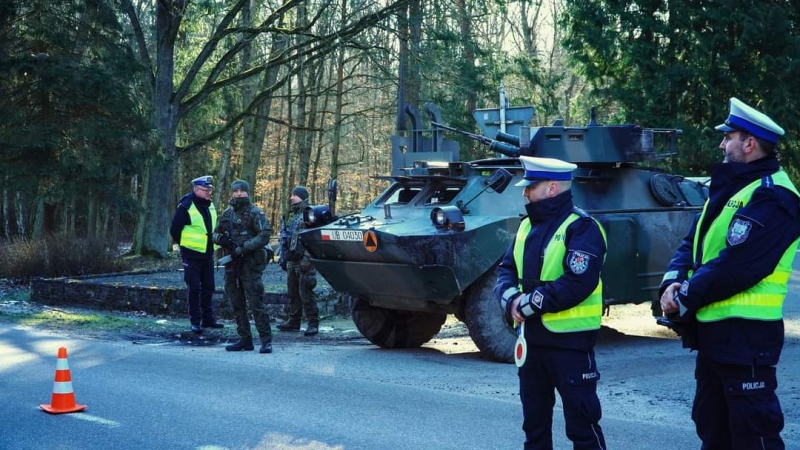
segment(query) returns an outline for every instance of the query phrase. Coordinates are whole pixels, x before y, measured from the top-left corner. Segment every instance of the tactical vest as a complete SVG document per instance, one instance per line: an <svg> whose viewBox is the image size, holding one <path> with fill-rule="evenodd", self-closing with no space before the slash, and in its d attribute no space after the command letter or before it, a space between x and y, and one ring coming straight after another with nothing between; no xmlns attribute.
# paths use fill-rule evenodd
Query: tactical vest
<svg viewBox="0 0 800 450"><path fill-rule="evenodd" d="M298 247L299 234L305 227L302 210L296 213L290 211L285 217L283 222L284 228L281 234L281 246L287 261L298 261L303 258L305 251L302 246Z"/></svg>
<svg viewBox="0 0 800 450"><path fill-rule="evenodd" d="M250 203L249 207L245 208L241 215L238 216L240 220L236 220L237 215L234 207L230 207L227 216L232 232L231 238L239 245L243 245L243 242L257 235L255 232L254 234L252 225L253 217L258 217L261 211L256 205Z"/></svg>
<svg viewBox="0 0 800 450"><path fill-rule="evenodd" d="M597 330L601 327L602 305L602 281L598 279L598 283L593 291L584 301L569 309L553 313L546 313L542 315L542 322L549 331L558 333ZM566 253L566 231L568 226L580 217L579 213L573 212L559 227L549 241L545 249L543 265L540 276L541 281L553 281L563 274L563 260ZM519 281L523 279L524 247L531 228L530 220L526 217L522 221L517 232L516 240L513 252ZM601 225L595 221L600 229L605 242L605 233ZM521 283L518 289L522 290Z"/></svg>
<svg viewBox="0 0 800 450"><path fill-rule="evenodd" d="M754 286L727 299L706 306L698 310L696 316L699 322L710 322L733 318L741 318L757 320L778 320L782 318L782 305L788 290L788 283L792 269L792 263L800 240L795 240L785 251L773 273L767 276ZM748 204L755 190L760 186L772 186L776 184L793 192L796 196L800 197L797 190L782 169L774 174L752 182L730 198L717 218L713 220L702 242L702 265L717 257L726 246L729 232L744 236L749 230L746 224L732 224L734 217L738 210ZM698 223L693 246L694 259L697 260L698 247L701 237L699 231L705 217L708 201L706 201ZM739 227L738 231L730 227Z"/></svg>
<svg viewBox="0 0 800 450"><path fill-rule="evenodd" d="M188 249L201 253L205 253L207 249L209 232L206 229L204 220L202 215L194 203L193 200L187 210L190 218L191 224L184 226L181 233L181 240L180 245ZM209 206L209 211L211 222L211 229L214 230L216 226L217 216L213 202Z"/></svg>

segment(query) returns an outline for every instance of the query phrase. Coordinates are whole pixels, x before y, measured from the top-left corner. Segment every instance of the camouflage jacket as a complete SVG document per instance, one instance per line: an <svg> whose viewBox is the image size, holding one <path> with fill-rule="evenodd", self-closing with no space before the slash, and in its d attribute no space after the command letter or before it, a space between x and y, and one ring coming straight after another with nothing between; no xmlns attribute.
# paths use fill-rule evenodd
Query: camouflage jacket
<svg viewBox="0 0 800 450"><path fill-rule="evenodd" d="M263 248L268 244L272 230L264 212L258 207L248 202L237 202L234 207L232 200L232 205L225 209L219 216L215 232L226 235L234 241L238 247L242 247L244 256L251 254L255 251Z"/></svg>
<svg viewBox="0 0 800 450"><path fill-rule="evenodd" d="M292 206L292 210L283 218L282 223L280 241L282 259L286 261L298 261L302 259L305 253L303 246L299 241L299 233L305 229L305 224L303 218L303 211L308 204L308 200L304 200L298 204Z"/></svg>

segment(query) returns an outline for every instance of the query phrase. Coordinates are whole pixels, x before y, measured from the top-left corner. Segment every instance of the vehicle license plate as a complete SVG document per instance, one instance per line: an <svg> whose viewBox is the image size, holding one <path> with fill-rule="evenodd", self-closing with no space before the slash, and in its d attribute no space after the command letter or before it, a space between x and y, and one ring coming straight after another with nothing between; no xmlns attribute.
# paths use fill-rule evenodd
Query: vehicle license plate
<svg viewBox="0 0 800 450"><path fill-rule="evenodd" d="M359 230L321 230L321 236L323 241L331 240L342 241L363 241L363 232Z"/></svg>

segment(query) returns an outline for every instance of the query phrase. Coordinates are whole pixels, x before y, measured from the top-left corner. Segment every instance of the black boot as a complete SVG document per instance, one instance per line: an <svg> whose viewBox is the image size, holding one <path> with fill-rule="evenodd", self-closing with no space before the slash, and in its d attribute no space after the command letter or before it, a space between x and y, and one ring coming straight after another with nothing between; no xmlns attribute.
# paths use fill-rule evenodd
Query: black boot
<svg viewBox="0 0 800 450"><path fill-rule="evenodd" d="M296 332L300 330L300 325L298 322L297 324L289 322L284 322L286 323L279 324L277 325L277 329L281 331L292 331Z"/></svg>
<svg viewBox="0 0 800 450"><path fill-rule="evenodd" d="M218 322L214 321L212 322L205 322L201 324L201 327L204 328L220 329L224 328L224 325Z"/></svg>
<svg viewBox="0 0 800 450"><path fill-rule="evenodd" d="M317 335L319 331L318 326L319 325L315 325L309 324L307 327L305 333L304 331L304 336L312 336Z"/></svg>
<svg viewBox="0 0 800 450"><path fill-rule="evenodd" d="M267 354L272 353L273 349L271 343L267 342L269 343L263 343L259 351L260 354Z"/></svg>
<svg viewBox="0 0 800 450"><path fill-rule="evenodd" d="M245 340L240 339L240 340L233 344L226 346L225 349L227 351L250 351L254 350L254 346L251 339Z"/></svg>

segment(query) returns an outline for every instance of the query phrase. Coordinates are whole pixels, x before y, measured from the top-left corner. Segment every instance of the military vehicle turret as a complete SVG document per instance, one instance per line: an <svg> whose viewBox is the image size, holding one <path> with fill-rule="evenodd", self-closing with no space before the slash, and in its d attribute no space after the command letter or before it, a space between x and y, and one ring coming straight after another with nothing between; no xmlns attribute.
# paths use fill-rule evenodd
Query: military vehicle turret
<svg viewBox="0 0 800 450"><path fill-rule="evenodd" d="M372 343L387 348L419 347L438 333L449 313L466 322L471 337L486 358L511 363L516 334L492 293L496 280L496 267L514 237L524 209L523 188L514 186L524 173L518 155L558 158L578 164L572 188L575 203L601 221L607 233L608 249L603 275L605 305L654 302L665 266L708 195L703 183L645 167L642 163L675 153L680 130L644 128L636 125L598 125L594 119L583 127L570 127L558 122L546 127L528 127L535 110L531 107L507 107L501 90L501 108L476 110L473 115L485 135L470 135L500 154L497 158L460 162L458 144L444 139L443 134L455 130L443 125L437 107L425 105L432 126L424 127L419 113L412 108L405 110L413 129L404 135L393 136L393 172L384 178L390 185L359 213L335 218L325 207L308 208L307 220L313 227L300 235L318 271L335 290L352 296L352 318L359 331Z"/></svg>

